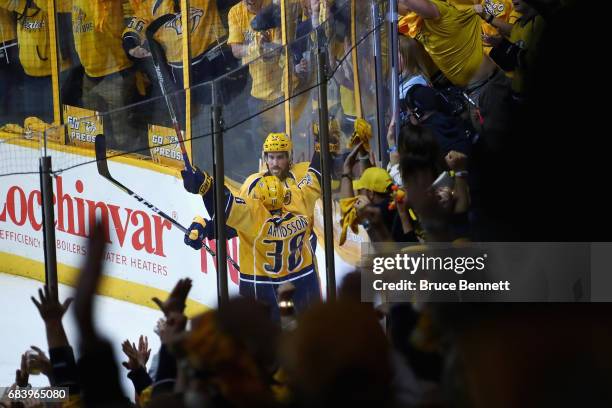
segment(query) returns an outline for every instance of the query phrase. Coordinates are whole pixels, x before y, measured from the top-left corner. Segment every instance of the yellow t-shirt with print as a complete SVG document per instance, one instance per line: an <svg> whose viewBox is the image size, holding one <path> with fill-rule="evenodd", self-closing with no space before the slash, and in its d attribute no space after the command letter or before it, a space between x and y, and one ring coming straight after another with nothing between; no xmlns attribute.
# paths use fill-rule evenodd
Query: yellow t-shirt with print
<svg viewBox="0 0 612 408"><path fill-rule="evenodd" d="M402 34L411 36L421 43L429 54L436 65L453 84L462 87L466 86L482 64L484 56L483 52L481 19L471 7L461 10L442 0L430 0L440 12L440 17L436 19L424 19L413 13L403 17L399 24Z"/></svg>
<svg viewBox="0 0 612 408"><path fill-rule="evenodd" d="M448 0L448 3L454 6L458 9L461 10L473 7L474 4L478 4L480 0Z"/></svg>
<svg viewBox="0 0 612 408"><path fill-rule="evenodd" d="M476 4L481 4L485 11L497 18L502 20L510 24L514 24L518 16L514 13L514 9L512 4L512 0L448 0L449 4L453 5L460 10L471 8ZM498 29L483 20L482 23L483 34L491 36L495 36L500 35ZM491 47L484 47L485 55L489 55Z"/></svg>
<svg viewBox="0 0 612 408"><path fill-rule="evenodd" d="M249 71L252 78L252 84L251 95L255 98L266 101L272 101L282 97L282 86L283 70L280 61L280 53L273 52L265 57L261 57L260 48L262 33L258 33L252 30L250 23L256 14L249 13L245 2L241 1L230 9L228 16L229 32L228 44L243 44L248 46L249 54L242 59L242 64L249 64ZM276 29L271 29L266 31L272 41L280 44L280 30ZM263 7L271 3L269 0L264 2Z"/></svg>
<svg viewBox="0 0 612 408"><path fill-rule="evenodd" d="M49 23L47 8L47 3L43 2L41 6L35 7L31 7L24 11L18 20L17 29L19 48L19 55L20 61L25 72L28 76L38 77L51 76L51 65ZM56 12L63 13L70 11L70 5L68 0L57 1L56 8ZM61 71L69 67L69 61L65 58L61 60Z"/></svg>
<svg viewBox="0 0 612 408"><path fill-rule="evenodd" d="M132 62L128 58L122 46L122 34L124 27L124 11L120 1L82 0L73 0L72 11L72 27L76 51L87 75L91 77L101 77L124 70L132 66Z"/></svg>
<svg viewBox="0 0 612 408"><path fill-rule="evenodd" d="M212 46L221 41L228 34L222 23L215 0L190 0L189 5L190 11L189 15L190 35L190 51L193 61L199 57ZM181 13L176 13L176 17L160 28L154 37L164 49L167 61L171 64L181 66L183 61L182 48L182 38L183 34ZM166 14L174 14L174 0L165 0L153 13L152 4L146 4L137 3L139 7L134 7L134 13L123 33L135 33L143 43L145 39L145 30L152 21Z"/></svg>

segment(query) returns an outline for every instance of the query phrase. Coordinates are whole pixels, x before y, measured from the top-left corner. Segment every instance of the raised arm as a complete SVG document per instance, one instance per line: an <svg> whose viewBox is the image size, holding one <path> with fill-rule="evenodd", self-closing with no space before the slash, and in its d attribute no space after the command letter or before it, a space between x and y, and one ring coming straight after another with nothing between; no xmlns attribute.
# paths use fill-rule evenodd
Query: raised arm
<svg viewBox="0 0 612 408"><path fill-rule="evenodd" d="M440 13L436 6L428 0L398 0L398 10L400 14L404 15L410 12L414 12L423 18L428 19L436 19L440 17Z"/></svg>

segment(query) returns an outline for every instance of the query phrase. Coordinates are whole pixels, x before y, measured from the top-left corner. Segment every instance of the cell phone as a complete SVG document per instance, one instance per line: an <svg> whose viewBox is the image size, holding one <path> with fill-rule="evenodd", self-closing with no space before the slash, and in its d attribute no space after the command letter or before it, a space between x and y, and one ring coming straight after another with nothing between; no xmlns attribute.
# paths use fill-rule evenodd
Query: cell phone
<svg viewBox="0 0 612 408"><path fill-rule="evenodd" d="M436 180L432 183L431 188L435 190L436 189L442 188L444 187L448 187L452 189L454 186L454 179L450 174L448 171L444 171L444 172L440 174Z"/></svg>

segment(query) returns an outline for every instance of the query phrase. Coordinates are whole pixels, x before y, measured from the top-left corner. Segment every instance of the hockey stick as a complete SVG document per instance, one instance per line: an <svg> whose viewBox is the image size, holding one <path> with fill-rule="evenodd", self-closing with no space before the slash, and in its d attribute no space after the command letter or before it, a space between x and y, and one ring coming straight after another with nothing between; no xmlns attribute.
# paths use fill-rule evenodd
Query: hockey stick
<svg viewBox="0 0 612 408"><path fill-rule="evenodd" d="M163 218L169 221L183 233L188 234L189 230L147 200L140 196L120 182L115 179L110 173L106 157L106 147L105 136L102 134L98 134L95 139L95 151L97 168L100 175L109 181L114 185L128 194L157 214ZM212 257L216 257L216 253L202 241L203 247ZM228 255L227 259L237 271L241 271L239 265Z"/></svg>
<svg viewBox="0 0 612 408"><path fill-rule="evenodd" d="M152 57L154 68L158 81L159 86L164 97L175 132L178 140L186 170L193 173L191 164L185 147L181 129L177 117L176 113L166 89L166 81L164 72L162 70L162 64L166 60L160 46L154 38L155 33L165 24L178 17L174 14L165 14L152 22L146 29L146 37Z"/></svg>

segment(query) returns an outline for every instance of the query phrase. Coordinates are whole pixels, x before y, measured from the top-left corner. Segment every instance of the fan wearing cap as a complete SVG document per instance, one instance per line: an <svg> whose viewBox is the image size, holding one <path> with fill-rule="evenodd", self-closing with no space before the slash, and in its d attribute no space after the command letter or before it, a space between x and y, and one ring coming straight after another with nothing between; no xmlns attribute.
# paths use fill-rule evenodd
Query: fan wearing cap
<svg viewBox="0 0 612 408"><path fill-rule="evenodd" d="M320 287L314 261L315 257L310 241L313 225L312 218L305 214L313 214L315 201L312 197L321 189L313 187L313 183L304 182L301 188L295 186L289 190L278 177L273 175L266 175L258 179L247 195L235 196L228 188L224 186L226 225L236 231L240 241L240 276L239 291L241 295L263 301L270 306L273 318L280 319L277 301L277 290L281 284L290 281L296 286L294 300L296 311L304 310L308 305L321 299ZM212 178L204 172L197 170L193 172L182 171L185 190L195 194L201 194L207 210L214 208ZM185 243L197 250L201 249L203 239L212 236L211 223L207 223L201 218L196 217L184 239Z"/></svg>
<svg viewBox="0 0 612 408"><path fill-rule="evenodd" d="M341 198L340 202L342 217L342 233L340 239L340 244L344 244L348 226L356 233L356 223L362 224L366 229L371 240L378 242L416 242L417 238L409 223L405 226L397 211L391 209L393 180L386 170L378 167L370 167L364 170L360 177L353 181L353 168L356 162L355 157L361 148L360 142L348 156L345 162L341 183Z"/></svg>

